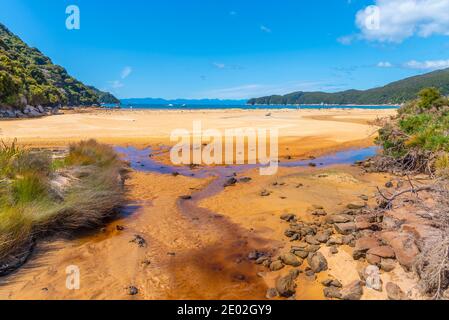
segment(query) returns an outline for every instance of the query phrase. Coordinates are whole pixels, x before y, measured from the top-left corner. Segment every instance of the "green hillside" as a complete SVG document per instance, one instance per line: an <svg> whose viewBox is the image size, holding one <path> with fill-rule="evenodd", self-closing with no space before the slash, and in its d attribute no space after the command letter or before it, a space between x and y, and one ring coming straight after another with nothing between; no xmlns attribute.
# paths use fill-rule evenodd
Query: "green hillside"
<svg viewBox="0 0 449 320"><path fill-rule="evenodd" d="M444 69L394 82L382 87L367 90L363 91L359 90L350 90L336 93L314 92L297 92L281 96L277 95L251 99L247 102L250 104L272 105L297 104L346 104L369 105L392 104L401 104L407 101L415 99L421 90L428 87L434 87L439 89L442 94L449 95L449 69Z"/></svg>
<svg viewBox="0 0 449 320"><path fill-rule="evenodd" d="M87 86L69 75L63 67L53 64L51 60L40 52L38 49L29 47L23 41L8 30L5 26L0 23L0 107L6 108L10 107L14 109L23 109L26 105L50 107L54 107L59 105L68 106L88 106L105 102L118 101L116 98L109 94Z"/></svg>

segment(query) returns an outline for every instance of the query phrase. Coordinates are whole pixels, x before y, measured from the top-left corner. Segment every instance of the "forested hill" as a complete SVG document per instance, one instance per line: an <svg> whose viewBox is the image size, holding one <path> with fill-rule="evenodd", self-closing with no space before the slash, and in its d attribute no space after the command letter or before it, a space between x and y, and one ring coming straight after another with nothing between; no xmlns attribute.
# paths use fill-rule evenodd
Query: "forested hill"
<svg viewBox="0 0 449 320"><path fill-rule="evenodd" d="M85 85L76 79L70 76L63 67L53 64L51 60L40 52L37 48L31 48L18 37L8 30L4 25L0 23L0 107L11 107L14 109L23 109L26 105L37 106L50 106L52 107L60 105L67 106L88 106L103 103L119 103L117 99L108 93L102 92L94 88Z"/></svg>
<svg viewBox="0 0 449 320"><path fill-rule="evenodd" d="M257 104L262 105L309 104L338 104L343 105L347 104L366 105L401 104L405 102L416 98L418 94L423 88L432 87L438 88L442 94L449 95L449 69L444 69L417 76L412 77L391 83L383 87L366 90L350 90L336 93L314 92L296 92L282 96L276 95L251 99L247 102L253 105Z"/></svg>

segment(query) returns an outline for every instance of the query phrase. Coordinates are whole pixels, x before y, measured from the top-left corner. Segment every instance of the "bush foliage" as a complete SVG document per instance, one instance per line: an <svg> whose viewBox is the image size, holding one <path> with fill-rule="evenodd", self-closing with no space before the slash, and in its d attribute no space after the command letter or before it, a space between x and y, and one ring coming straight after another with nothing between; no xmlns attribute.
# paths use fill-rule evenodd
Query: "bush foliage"
<svg viewBox="0 0 449 320"><path fill-rule="evenodd" d="M410 102L401 107L396 118L384 124L380 130L377 141L383 148L385 155L395 159L397 164L401 165L405 169L431 173L438 171L444 173L449 151L449 98L443 97L437 88L427 88L420 91L417 99Z"/></svg>

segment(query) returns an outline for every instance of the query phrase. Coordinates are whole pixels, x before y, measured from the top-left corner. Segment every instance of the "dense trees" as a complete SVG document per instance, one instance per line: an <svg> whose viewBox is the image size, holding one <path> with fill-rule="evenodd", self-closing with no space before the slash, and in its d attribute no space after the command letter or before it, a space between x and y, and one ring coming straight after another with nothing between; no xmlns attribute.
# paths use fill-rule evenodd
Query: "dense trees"
<svg viewBox="0 0 449 320"><path fill-rule="evenodd" d="M28 47L23 41L13 34L4 26L0 23L0 107L5 106L16 108L23 108L26 104L49 106L66 105L73 106L98 104L103 102L108 103L120 103L112 94L102 92L92 87L87 86L70 76L64 68L60 66L54 65L50 59L42 54L38 49ZM107 101L102 101L105 97Z"/></svg>
<svg viewBox="0 0 449 320"><path fill-rule="evenodd" d="M363 91L357 90L350 90L336 93L314 92L297 92L281 96L270 96L248 100L248 104L253 104L272 105L276 104L280 105L293 104L348 104L367 105L390 104L401 104L407 101L415 99L419 91L427 87L436 87L445 95L449 95L449 69L436 71L422 75L409 78L389 84L383 87Z"/></svg>

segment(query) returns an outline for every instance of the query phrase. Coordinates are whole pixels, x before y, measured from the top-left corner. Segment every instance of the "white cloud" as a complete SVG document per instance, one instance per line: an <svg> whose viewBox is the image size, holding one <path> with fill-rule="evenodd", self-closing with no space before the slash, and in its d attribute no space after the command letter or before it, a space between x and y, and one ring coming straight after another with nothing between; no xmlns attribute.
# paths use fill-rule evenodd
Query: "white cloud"
<svg viewBox="0 0 449 320"><path fill-rule="evenodd" d="M223 63L215 62L214 61L213 66L219 69L225 69L226 67L227 66Z"/></svg>
<svg viewBox="0 0 449 320"><path fill-rule="evenodd" d="M133 71L131 67L128 66L124 68L121 73L121 79L126 79L132 72Z"/></svg>
<svg viewBox="0 0 449 320"><path fill-rule="evenodd" d="M389 68L393 66L390 62L386 61L382 61L378 63L377 66L381 68Z"/></svg>
<svg viewBox="0 0 449 320"><path fill-rule="evenodd" d="M427 70L435 70L449 68L449 60L434 60L420 61L412 60L404 64L404 67L412 69Z"/></svg>
<svg viewBox="0 0 449 320"><path fill-rule="evenodd" d="M110 81L110 84L113 89L118 89L124 87L124 85L121 81L117 80L113 81Z"/></svg>
<svg viewBox="0 0 449 320"><path fill-rule="evenodd" d="M348 36L343 36L338 38L337 41L342 44L345 45L349 45L353 42L354 38L355 37L350 35Z"/></svg>
<svg viewBox="0 0 449 320"><path fill-rule="evenodd" d="M358 12L356 16L356 23L361 31L361 38L368 40L383 42L394 42L399 43L408 38L415 36L424 37L428 37L432 35L449 35L449 0L375 0L376 6L370 6Z"/></svg>
<svg viewBox="0 0 449 320"><path fill-rule="evenodd" d="M260 30L267 33L271 33L272 31L271 29L263 25L261 25L260 28Z"/></svg>

